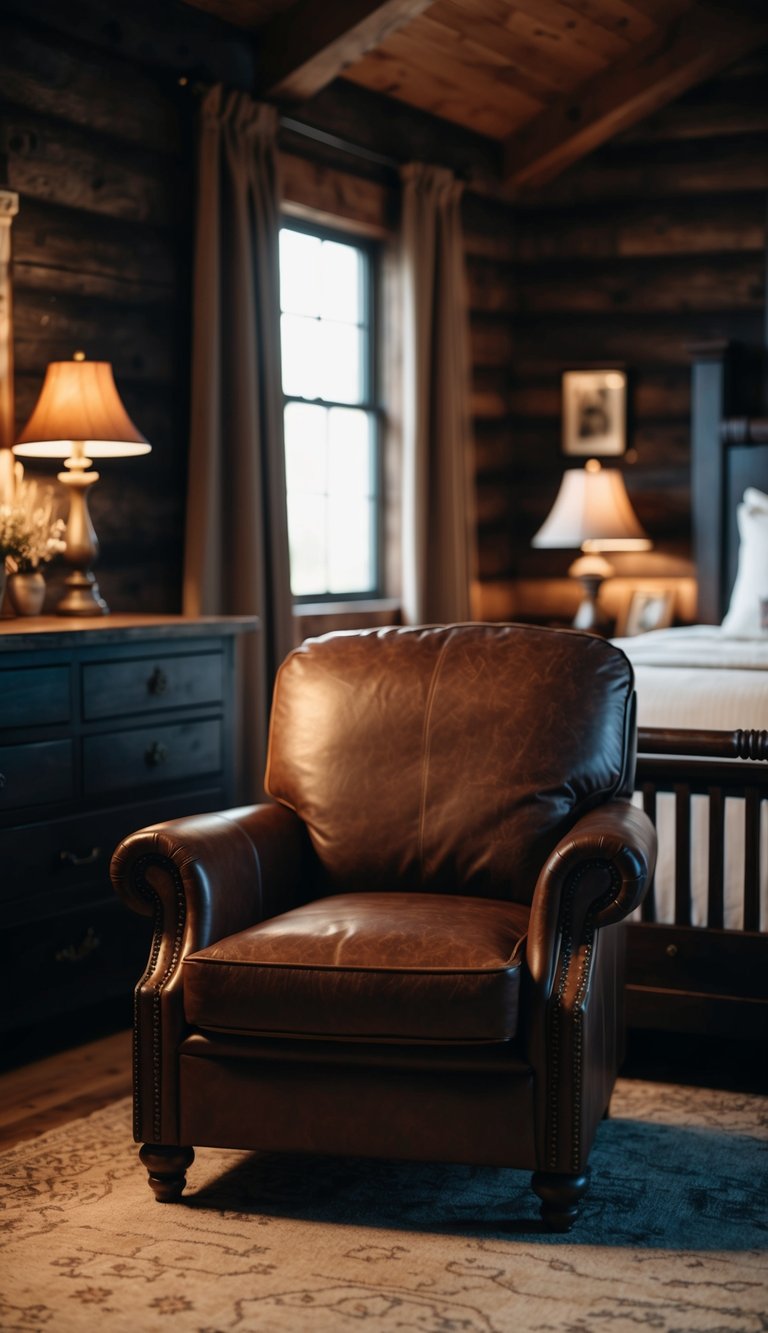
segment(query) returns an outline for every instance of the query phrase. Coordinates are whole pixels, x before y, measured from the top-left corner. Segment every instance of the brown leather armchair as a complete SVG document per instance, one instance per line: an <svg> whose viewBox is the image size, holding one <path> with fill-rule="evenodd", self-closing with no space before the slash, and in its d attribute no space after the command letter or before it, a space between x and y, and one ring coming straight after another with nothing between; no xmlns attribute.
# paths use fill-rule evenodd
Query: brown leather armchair
<svg viewBox="0 0 768 1333"><path fill-rule="evenodd" d="M272 712L266 787L275 802L159 824L122 842L111 867L116 891L134 910L155 917L149 962L136 990L135 1133L158 1200L178 1198L195 1145L450 1161L530 1169L546 1223L563 1231L575 1220L595 1131L609 1101L623 1047L623 919L639 904L653 867L656 837L648 819L627 802L633 783L635 739L633 676L622 651L595 636L512 625L462 625L337 634L307 641L279 669Z"/></svg>

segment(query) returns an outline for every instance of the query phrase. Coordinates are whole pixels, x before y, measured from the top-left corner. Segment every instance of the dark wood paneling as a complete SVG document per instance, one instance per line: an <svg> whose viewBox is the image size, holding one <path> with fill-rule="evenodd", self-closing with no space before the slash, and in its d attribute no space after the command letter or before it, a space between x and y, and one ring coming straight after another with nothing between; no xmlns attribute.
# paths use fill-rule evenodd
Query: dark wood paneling
<svg viewBox="0 0 768 1333"><path fill-rule="evenodd" d="M118 385L129 379L146 379L156 384L168 383L173 380L175 369L175 352L173 335L174 313L150 307L139 307L49 292L44 293L22 289L15 303L14 325L15 329L16 364L20 373L30 374L43 369L49 360L70 359L76 349L82 349L90 359L111 361Z"/></svg>
<svg viewBox="0 0 768 1333"><path fill-rule="evenodd" d="M3 0L3 10L27 27L33 25L54 33L58 41L72 40L72 46L88 59L95 53L113 55L145 76L149 70L158 73L163 81L175 84L179 75L193 76L207 82L221 81L229 86L247 89L253 85L253 61L250 43L246 35L235 31L228 25L177 0L131 0L130 6L115 0L69 0L65 6L58 0L34 0L34 14L28 0Z"/></svg>
<svg viewBox="0 0 768 1333"><path fill-rule="evenodd" d="M31 411L49 361L69 358L77 348L112 363L118 388L133 419L153 445L153 454L128 468L114 460L105 464L90 504L101 545L98 575L113 610L179 610L188 424L188 383L195 101L177 82L180 69L192 74L208 39L214 64L223 26L181 5L118 7L109 0L85 0L65 7L42 0L33 7L8 0L0 24L0 138L7 154L8 181L20 194L20 208L14 235L16 418L19 427ZM29 474L54 479L55 466L29 461ZM49 605L62 571L50 568Z"/></svg>
<svg viewBox="0 0 768 1333"><path fill-rule="evenodd" d="M176 155L183 145L178 109L156 77L103 51L80 43L76 44L52 30L23 25L11 17L0 17L0 42L3 96L14 105L146 147ZM28 5L26 17L32 18Z"/></svg>
<svg viewBox="0 0 768 1333"><path fill-rule="evenodd" d="M75 208L88 212L158 225L170 225L181 220L184 196L180 188L182 173L162 155L147 152L131 144L119 145L112 139L52 118L39 116L6 103L2 110L7 144L9 185L23 196Z"/></svg>
<svg viewBox="0 0 768 1333"><path fill-rule="evenodd" d="M760 253L764 250L766 233L764 192L742 195L736 210L729 194L673 199L645 199L641 197L621 201L611 200L608 209L603 205L576 205L563 213L529 211L518 216L515 233L518 261L571 260L674 255Z"/></svg>
<svg viewBox="0 0 768 1333"><path fill-rule="evenodd" d="M375 191L397 194L397 164L413 158L447 163L468 181L463 207L471 307L472 402L479 501L478 551L481 579L564 572L573 553L531 552L528 540L550 505L565 462L560 450L560 375L568 365L625 363L631 374L630 490L639 515L664 553L690 557L688 479L689 343L718 336L753 341L762 334L768 103L765 59L755 59L691 94L523 201L499 197L500 146L433 117L339 80L290 115L322 132L324 143L286 130L285 146L319 164L342 164ZM17 420L30 412L47 363L76 349L112 360L126 406L154 446L149 458L105 465L91 505L102 545L98 579L114 609L174 610L179 607L186 465L195 99L178 86L178 76L248 87L254 71L250 38L181 3L116 5L113 0L35 0L6 0L0 25L0 164L7 153L9 186L19 189L21 206L15 229ZM352 159L335 140L361 145L369 160Z"/></svg>
<svg viewBox="0 0 768 1333"><path fill-rule="evenodd" d="M566 172L550 185L517 200L520 206L539 209L544 205L568 209L574 201L603 201L609 204L616 199L669 198L759 191L768 188L768 135L761 133L726 138L655 142L648 144L625 144L622 136Z"/></svg>
<svg viewBox="0 0 768 1333"><path fill-rule="evenodd" d="M138 228L133 222L93 215L26 198L13 232L14 284L17 293L26 290L96 297L105 300L142 305L172 304L179 285L180 257L174 243L174 231L151 227Z"/></svg>
<svg viewBox="0 0 768 1333"><path fill-rule="evenodd" d="M691 574L690 415L691 396L690 345L725 338L748 344L761 343L764 333L768 96L768 58L763 56L694 91L653 118L646 134L640 127L614 141L545 188L517 200L512 221L489 203L484 211L489 228L481 246L467 245L474 375L475 457L480 497L479 564L480 580L563 577L575 552L532 551L529 540L551 507L564 467L578 465L560 451L561 375L568 367L624 365L629 373L629 453L619 460L636 513L654 541L653 553L622 558L623 577Z"/></svg>

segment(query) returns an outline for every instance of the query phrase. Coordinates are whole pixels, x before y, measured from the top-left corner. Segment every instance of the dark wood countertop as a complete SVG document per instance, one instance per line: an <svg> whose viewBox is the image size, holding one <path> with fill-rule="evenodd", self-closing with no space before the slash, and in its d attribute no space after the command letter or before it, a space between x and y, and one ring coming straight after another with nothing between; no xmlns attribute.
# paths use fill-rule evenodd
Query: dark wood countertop
<svg viewBox="0 0 768 1333"><path fill-rule="evenodd" d="M149 631L162 638L201 638L212 632L236 635L257 631L259 624L258 618L253 616L191 617L175 615L110 614L102 617L62 617L54 615L31 617L16 617L0 620L0 652L11 651L44 646L54 648L94 643L124 642L133 638L146 638Z"/></svg>

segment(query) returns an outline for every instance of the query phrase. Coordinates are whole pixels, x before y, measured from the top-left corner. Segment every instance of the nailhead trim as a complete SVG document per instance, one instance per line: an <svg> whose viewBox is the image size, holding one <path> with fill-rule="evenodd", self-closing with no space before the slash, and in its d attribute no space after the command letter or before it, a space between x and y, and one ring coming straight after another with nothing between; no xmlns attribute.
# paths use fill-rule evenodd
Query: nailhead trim
<svg viewBox="0 0 768 1333"><path fill-rule="evenodd" d="M153 905L153 939L147 967L134 993L134 1035L133 1048L134 1070L134 1133L137 1140L141 1137L142 1110L139 1071L139 1051L143 1043L142 1020L139 999L140 988L151 978L156 968L164 933L162 901L144 877L146 869L151 864L158 865L171 873L176 893L176 919L174 941L171 959L163 974L152 990L151 1040L152 1044L152 1120L153 1142L161 1143L161 1096L162 1088L161 1065L162 1043L161 1012L161 996L164 988L176 969L178 962L186 919L186 899L180 874L174 862L168 858L150 854L139 859L134 868L134 886L142 897Z"/></svg>
<svg viewBox="0 0 768 1333"><path fill-rule="evenodd" d="M586 992L591 971L596 917L614 898L622 880L612 863L597 860L585 863L575 871L564 893L561 915L561 944L558 979L548 1013L547 1131L548 1168L557 1168L560 1125L560 1093L562 1077L562 1052L565 1038L563 1000L570 979L574 960L573 905L578 887L585 874L596 868L607 869L611 878L611 887L592 903L585 919L582 956L577 980L572 1023L573 1072L574 1087L571 1150L571 1164L574 1172L580 1170L583 1054L583 1014L580 1006Z"/></svg>

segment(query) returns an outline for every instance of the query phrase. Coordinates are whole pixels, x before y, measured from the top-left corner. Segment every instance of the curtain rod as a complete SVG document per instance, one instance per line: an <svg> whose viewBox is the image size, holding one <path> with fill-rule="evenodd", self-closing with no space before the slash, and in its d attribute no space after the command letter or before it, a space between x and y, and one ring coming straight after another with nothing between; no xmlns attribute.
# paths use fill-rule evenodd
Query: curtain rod
<svg viewBox="0 0 768 1333"><path fill-rule="evenodd" d="M282 128L380 167L399 173L401 163L394 158L353 143L339 136L285 115L279 115L279 123ZM188 75L182 75L176 79L179 86L189 88L191 92L197 96L203 96L212 85L205 81L194 79Z"/></svg>
<svg viewBox="0 0 768 1333"><path fill-rule="evenodd" d="M336 135L286 116L280 116L280 125L285 129L346 153L378 166L394 171L399 172L401 164L393 158L375 151L350 142Z"/></svg>

